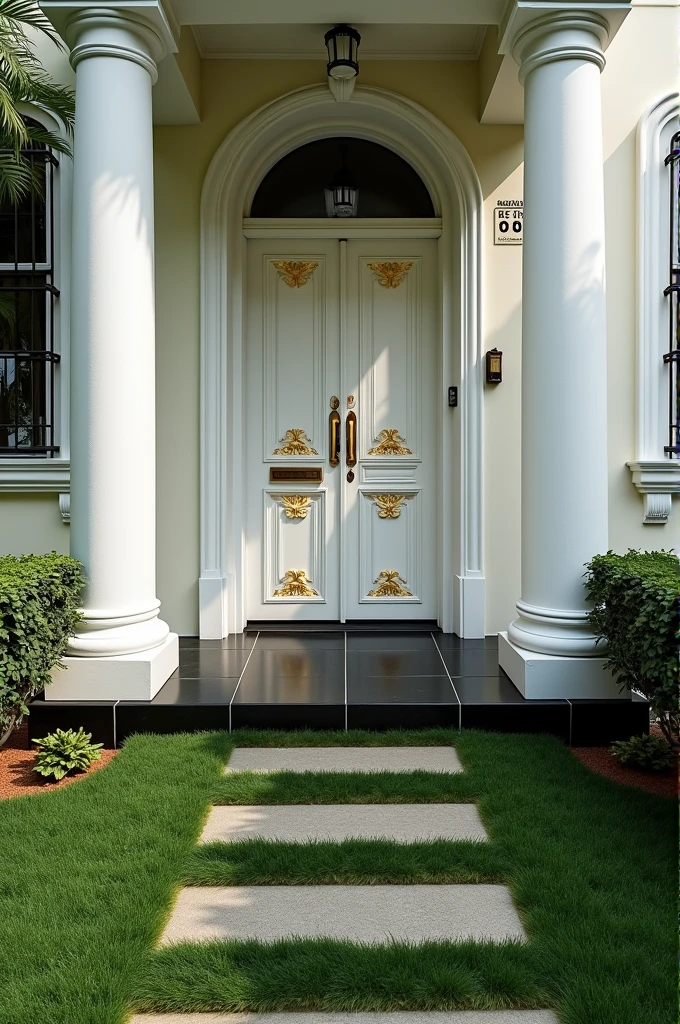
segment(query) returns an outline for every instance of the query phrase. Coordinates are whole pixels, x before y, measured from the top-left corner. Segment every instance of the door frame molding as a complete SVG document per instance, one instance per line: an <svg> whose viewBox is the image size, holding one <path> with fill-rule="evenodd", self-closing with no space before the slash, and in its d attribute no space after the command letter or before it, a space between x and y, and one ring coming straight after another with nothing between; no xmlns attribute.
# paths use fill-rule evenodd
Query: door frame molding
<svg viewBox="0 0 680 1024"><path fill-rule="evenodd" d="M469 637L484 636L483 509L483 399L481 301L481 240L482 194L476 171L464 147L450 130L420 105L394 93L371 87L357 87L349 104L336 102L324 84L296 90L265 105L238 124L219 147L206 174L201 201L201 388L199 625L201 638L219 638L244 629L243 498L244 494L243 415L246 232L253 230L253 220L244 219L263 176L288 152L318 138L346 135L370 140L393 150L416 169L430 191L437 218L441 218L439 262L440 374L443 407L447 384L458 383L460 405L454 411L444 407L438 474L440 479L439 544L443 569L439 585L439 620L443 629ZM389 222L383 223L382 234L389 235Z"/></svg>

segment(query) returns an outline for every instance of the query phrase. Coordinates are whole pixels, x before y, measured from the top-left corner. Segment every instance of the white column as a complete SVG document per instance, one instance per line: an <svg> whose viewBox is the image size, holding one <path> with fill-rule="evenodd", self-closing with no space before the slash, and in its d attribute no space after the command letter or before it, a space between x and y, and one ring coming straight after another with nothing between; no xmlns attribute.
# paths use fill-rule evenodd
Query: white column
<svg viewBox="0 0 680 1024"><path fill-rule="evenodd" d="M153 157L151 87L157 76L156 62L164 53L163 43L151 24L137 15L93 7L71 17L66 32L76 76L76 124L74 154L71 377L71 553L85 564L88 582L84 605L84 620L70 644L67 672L59 672L46 692L49 699L149 699L163 684L178 664L177 639L160 617L156 594L154 225L153 214Z"/></svg>
<svg viewBox="0 0 680 1024"><path fill-rule="evenodd" d="M500 641L500 663L527 697L619 696L618 690L603 669L589 622L583 582L584 562L608 548L608 505L606 394L605 238L600 73L604 65L603 47L607 37L607 23L596 13L575 11L541 16L518 33L513 46L525 92L525 132L522 365L522 597L517 603L518 615Z"/></svg>

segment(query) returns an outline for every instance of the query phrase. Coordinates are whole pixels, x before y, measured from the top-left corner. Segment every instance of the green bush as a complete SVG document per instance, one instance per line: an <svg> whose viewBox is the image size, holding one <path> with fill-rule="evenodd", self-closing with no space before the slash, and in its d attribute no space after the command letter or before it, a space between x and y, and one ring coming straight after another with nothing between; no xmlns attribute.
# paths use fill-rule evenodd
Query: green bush
<svg viewBox="0 0 680 1024"><path fill-rule="evenodd" d="M656 771L664 771L670 767L673 748L666 740L658 736L650 735L642 735L640 736L632 736L629 740L615 741L609 749L609 752L622 763L645 770Z"/></svg>
<svg viewBox="0 0 680 1024"><path fill-rule="evenodd" d="M73 729L64 730L58 729L43 739L33 741L40 747L33 770L44 776L53 776L58 781L73 769L85 770L92 762L101 758L101 749L104 744L90 744L92 733L85 733L81 726L76 733Z"/></svg>
<svg viewBox="0 0 680 1024"><path fill-rule="evenodd" d="M80 617L78 609L81 590L84 584L83 566L74 559L54 553L42 556L0 557L0 747L27 712L29 699L50 682L52 668L58 664Z"/></svg>
<svg viewBox="0 0 680 1024"><path fill-rule="evenodd" d="M621 688L636 689L647 697L668 742L679 741L678 685L680 680L678 646L680 635L680 560L670 552L638 552L630 549L624 556L612 552L594 557L587 566L586 589L594 607L589 617L599 640L606 642L607 667L611 669Z"/></svg>

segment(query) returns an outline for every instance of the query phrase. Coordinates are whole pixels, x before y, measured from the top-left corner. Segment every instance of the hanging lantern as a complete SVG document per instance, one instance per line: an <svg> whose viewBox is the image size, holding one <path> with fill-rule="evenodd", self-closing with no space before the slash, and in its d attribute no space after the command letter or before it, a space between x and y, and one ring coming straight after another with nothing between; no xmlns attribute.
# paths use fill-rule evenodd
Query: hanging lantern
<svg viewBox="0 0 680 1024"><path fill-rule="evenodd" d="M334 177L333 183L325 188L325 195L327 216L337 218L349 218L357 216L358 190L351 174L347 169L345 160L346 146L341 146L340 149L342 162L342 166Z"/></svg>
<svg viewBox="0 0 680 1024"><path fill-rule="evenodd" d="M336 26L325 34L325 42L328 53L327 73L330 78L339 79L355 78L359 74L358 49L361 39L359 32L350 26L342 24Z"/></svg>

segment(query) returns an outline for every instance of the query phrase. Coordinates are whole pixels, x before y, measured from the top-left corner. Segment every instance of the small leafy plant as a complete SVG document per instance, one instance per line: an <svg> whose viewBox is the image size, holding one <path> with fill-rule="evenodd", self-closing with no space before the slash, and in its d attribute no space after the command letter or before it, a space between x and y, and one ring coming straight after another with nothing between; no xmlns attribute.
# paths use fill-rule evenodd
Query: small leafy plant
<svg viewBox="0 0 680 1024"><path fill-rule="evenodd" d="M44 738L33 741L40 746L33 770L46 777L52 776L59 781L69 772L75 769L84 770L90 766L92 762L100 759L102 744L90 744L92 733L86 733L81 726L77 732L72 729L64 730L58 729Z"/></svg>
<svg viewBox="0 0 680 1024"><path fill-rule="evenodd" d="M624 764L644 770L653 771L664 771L670 767L673 747L666 740L658 736L645 734L638 736L633 736L628 740L615 741L609 749L612 755Z"/></svg>

